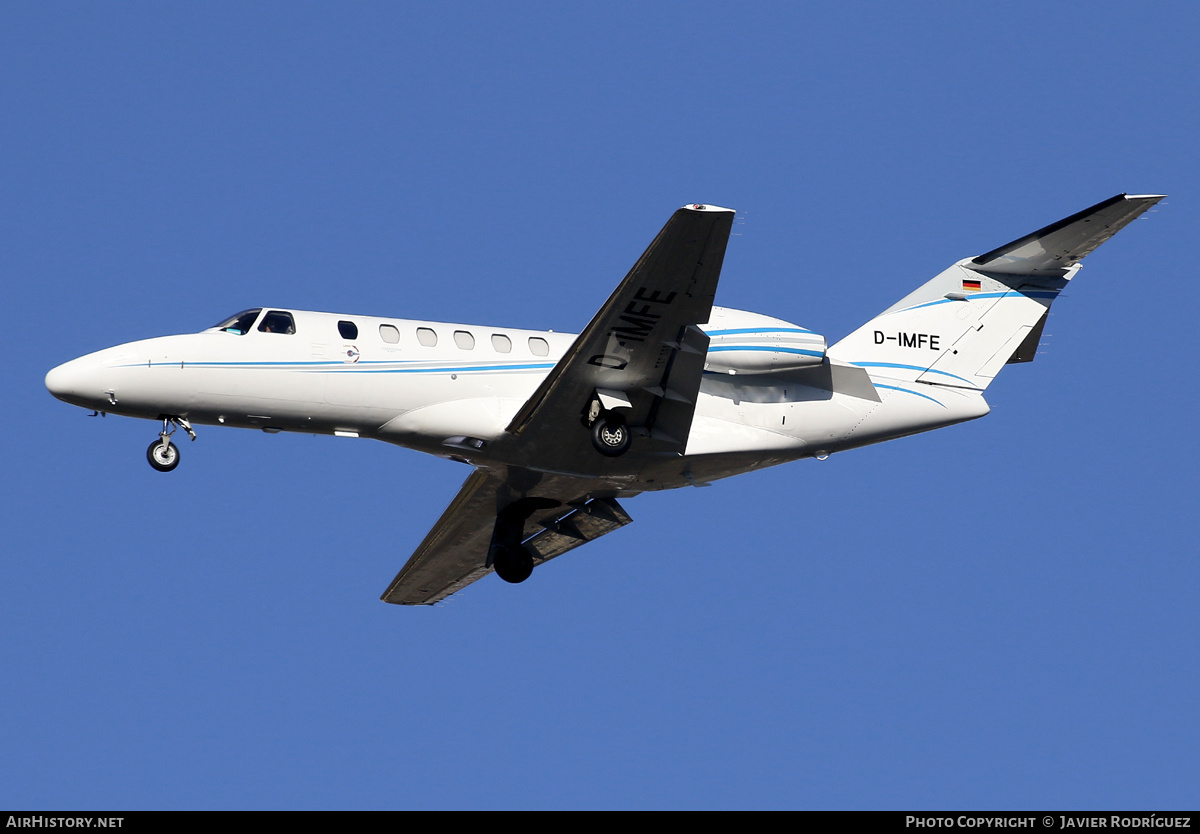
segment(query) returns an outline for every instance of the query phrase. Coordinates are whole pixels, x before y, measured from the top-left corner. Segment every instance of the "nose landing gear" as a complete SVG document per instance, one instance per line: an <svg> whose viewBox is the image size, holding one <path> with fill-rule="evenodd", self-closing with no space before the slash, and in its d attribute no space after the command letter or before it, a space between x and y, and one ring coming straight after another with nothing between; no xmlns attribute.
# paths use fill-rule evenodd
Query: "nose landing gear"
<svg viewBox="0 0 1200 834"><path fill-rule="evenodd" d="M190 424L184 417L163 417L163 427L158 440L151 443L147 450L147 460L154 469L161 472L168 472L174 470L179 464L180 454L178 448L170 439L178 427L182 427L193 442L197 437Z"/></svg>
<svg viewBox="0 0 1200 834"><path fill-rule="evenodd" d="M162 472L169 472L176 468L179 462L179 450L172 441L156 440L150 444L147 450L147 460L155 470Z"/></svg>

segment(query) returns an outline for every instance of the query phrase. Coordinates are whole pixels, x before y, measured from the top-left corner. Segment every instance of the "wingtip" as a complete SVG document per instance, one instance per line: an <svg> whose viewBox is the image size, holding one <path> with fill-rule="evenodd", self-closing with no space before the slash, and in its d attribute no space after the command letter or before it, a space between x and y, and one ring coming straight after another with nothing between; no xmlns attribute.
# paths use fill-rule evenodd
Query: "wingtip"
<svg viewBox="0 0 1200 834"><path fill-rule="evenodd" d="M683 209L695 211L736 213L736 210L713 205L711 204L688 204L682 207Z"/></svg>

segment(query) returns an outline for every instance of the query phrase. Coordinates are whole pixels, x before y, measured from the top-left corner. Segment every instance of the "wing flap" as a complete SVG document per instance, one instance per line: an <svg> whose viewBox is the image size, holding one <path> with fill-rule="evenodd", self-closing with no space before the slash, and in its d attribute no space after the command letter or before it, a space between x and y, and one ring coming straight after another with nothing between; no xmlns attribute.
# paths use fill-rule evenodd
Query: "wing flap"
<svg viewBox="0 0 1200 834"><path fill-rule="evenodd" d="M707 348L708 336L694 326L688 326L686 335L679 340L690 348L673 350L670 362L664 373L661 384L648 389L654 396L641 423L648 436L662 440L672 451L683 452L689 435L703 374L706 352L696 352L695 346L702 343ZM692 331L704 339L692 335Z"/></svg>
<svg viewBox="0 0 1200 834"><path fill-rule="evenodd" d="M596 498L581 507L575 508L565 516L548 521L542 530L524 543L535 553L535 562L547 561L579 546L594 540L632 522L631 518L614 498Z"/></svg>

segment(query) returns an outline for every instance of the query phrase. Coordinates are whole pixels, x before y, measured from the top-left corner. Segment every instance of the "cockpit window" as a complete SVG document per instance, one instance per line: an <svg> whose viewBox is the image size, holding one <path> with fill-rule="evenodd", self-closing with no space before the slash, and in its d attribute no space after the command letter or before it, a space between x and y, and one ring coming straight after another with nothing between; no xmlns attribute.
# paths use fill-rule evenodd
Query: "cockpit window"
<svg viewBox="0 0 1200 834"><path fill-rule="evenodd" d="M272 310L266 314L257 329L261 332L288 334L295 334L295 328L292 315L288 312Z"/></svg>
<svg viewBox="0 0 1200 834"><path fill-rule="evenodd" d="M263 308L257 308L240 312L216 325L217 329L237 335L244 335L252 328L255 321Z"/></svg>

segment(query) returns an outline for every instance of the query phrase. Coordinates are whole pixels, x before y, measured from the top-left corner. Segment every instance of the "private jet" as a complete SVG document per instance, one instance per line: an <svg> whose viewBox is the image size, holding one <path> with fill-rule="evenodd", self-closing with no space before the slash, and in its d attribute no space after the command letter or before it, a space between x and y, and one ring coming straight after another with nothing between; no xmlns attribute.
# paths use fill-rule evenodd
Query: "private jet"
<svg viewBox="0 0 1200 834"><path fill-rule="evenodd" d="M632 522L621 501L645 492L688 487L802 458L814 458L980 418L990 411L983 394L1002 367L1034 359L1050 307L1081 267L1080 260L1164 197L1121 194L989 252L959 261L832 346L818 332L766 315L713 305L735 211L699 203L677 210L580 335L264 307L244 310L199 333L151 338L101 350L54 367L46 376L46 388L59 399L94 412L154 420L163 427L146 452L151 467L168 473L179 464L176 430L196 439L195 426L220 426L377 439L471 465L473 472L381 598L400 605L435 604L492 572L510 584L527 580L535 567Z"/></svg>

